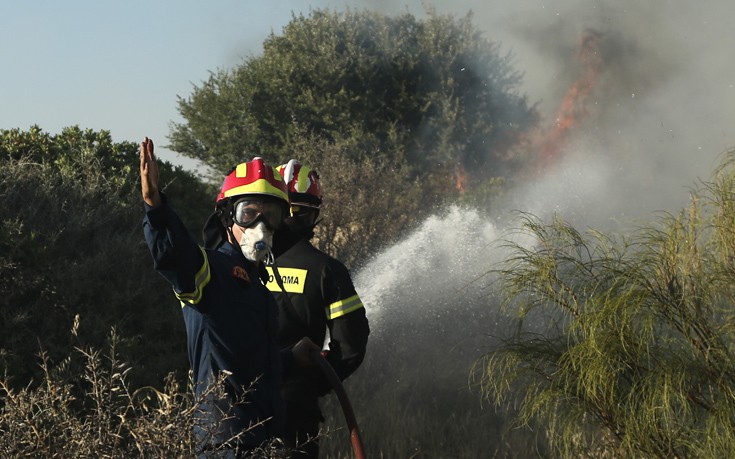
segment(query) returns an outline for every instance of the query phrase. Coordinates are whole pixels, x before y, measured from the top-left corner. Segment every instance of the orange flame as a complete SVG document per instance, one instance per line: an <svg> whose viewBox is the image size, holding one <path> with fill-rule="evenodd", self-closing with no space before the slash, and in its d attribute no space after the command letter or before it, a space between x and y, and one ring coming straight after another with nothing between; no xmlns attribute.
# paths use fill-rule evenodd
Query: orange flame
<svg viewBox="0 0 735 459"><path fill-rule="evenodd" d="M457 191L462 195L465 191L467 183L467 175L464 166L459 163L455 169L456 187Z"/></svg>
<svg viewBox="0 0 735 459"><path fill-rule="evenodd" d="M539 161L542 168L552 165L567 142L571 131L588 113L586 109L588 100L597 82L599 72L603 62L598 51L601 39L601 34L588 28L581 37L577 57L580 64L580 74L578 78L568 89L556 113L554 125L551 129L540 136L534 143L539 153Z"/></svg>

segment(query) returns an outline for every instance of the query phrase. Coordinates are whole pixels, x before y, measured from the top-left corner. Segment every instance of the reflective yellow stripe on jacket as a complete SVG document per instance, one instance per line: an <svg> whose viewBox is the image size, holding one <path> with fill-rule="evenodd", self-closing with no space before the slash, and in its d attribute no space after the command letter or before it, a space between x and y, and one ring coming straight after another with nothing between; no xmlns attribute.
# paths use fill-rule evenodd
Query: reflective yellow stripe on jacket
<svg viewBox="0 0 735 459"><path fill-rule="evenodd" d="M331 304L326 310L326 315L329 320L337 318L363 307L363 304L357 294L343 300L341 300Z"/></svg>
<svg viewBox="0 0 735 459"><path fill-rule="evenodd" d="M203 264L199 271L195 274L194 291L189 293L178 293L174 291L177 298L181 301L182 307L187 303L193 305L197 304L201 301L204 287L207 285L211 278L210 268L205 250L201 247L199 247L202 252L203 258Z"/></svg>

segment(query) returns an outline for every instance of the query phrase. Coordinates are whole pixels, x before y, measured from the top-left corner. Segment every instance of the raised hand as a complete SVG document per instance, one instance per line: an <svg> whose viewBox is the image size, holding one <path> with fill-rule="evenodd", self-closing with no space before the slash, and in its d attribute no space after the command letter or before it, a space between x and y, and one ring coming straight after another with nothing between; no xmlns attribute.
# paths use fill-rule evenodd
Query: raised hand
<svg viewBox="0 0 735 459"><path fill-rule="evenodd" d="M154 145L152 140L146 137L140 145L140 160L141 190L144 201L150 206L154 208L160 206L162 202L159 192L159 169L154 154Z"/></svg>

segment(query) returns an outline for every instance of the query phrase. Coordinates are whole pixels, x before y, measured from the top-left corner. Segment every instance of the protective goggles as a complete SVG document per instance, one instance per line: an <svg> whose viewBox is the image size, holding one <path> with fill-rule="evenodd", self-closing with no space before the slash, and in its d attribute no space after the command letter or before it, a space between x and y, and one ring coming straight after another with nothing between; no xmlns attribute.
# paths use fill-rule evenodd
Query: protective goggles
<svg viewBox="0 0 735 459"><path fill-rule="evenodd" d="M304 205L290 205L290 217L296 217L301 216L309 213L310 212L318 211L319 209L315 207Z"/></svg>
<svg viewBox="0 0 735 459"><path fill-rule="evenodd" d="M242 199L235 202L233 210L233 219L235 223L242 227L251 227L259 221L263 221L268 228L272 230L278 229L282 224L285 216L284 207L280 204L276 202L253 199Z"/></svg>

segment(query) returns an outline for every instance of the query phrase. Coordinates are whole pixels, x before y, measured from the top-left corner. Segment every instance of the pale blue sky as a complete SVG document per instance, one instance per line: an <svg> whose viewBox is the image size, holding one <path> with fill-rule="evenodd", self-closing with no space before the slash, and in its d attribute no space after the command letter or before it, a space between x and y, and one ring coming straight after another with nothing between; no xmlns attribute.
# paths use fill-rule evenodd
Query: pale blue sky
<svg viewBox="0 0 735 459"><path fill-rule="evenodd" d="M148 134L161 146L166 144L170 121L181 121L177 111L177 95L185 97L213 71L237 66L247 56L260 54L262 42L271 31L279 34L294 12L308 12L309 8L368 8L388 13L406 10L420 17L424 12L421 0L378 1L280 0L261 1L251 0L125 0L3 0L0 4L0 128L27 128L34 124L53 134L70 125L111 131L114 141L137 141ZM591 109L599 113L598 122L584 131L585 145L604 150L606 155L624 153L626 161L646 158L646 162L634 167L670 179L672 186L684 187L712 171L721 150L735 146L735 2L728 0L694 2L687 0L455 0L427 3L441 11L464 16L472 8L475 23L489 39L500 43L503 51L512 51L516 68L526 74L522 89L550 117L564 92L573 53L583 29L590 27L603 32L620 57L605 69ZM159 147L163 158L182 161L175 155Z"/></svg>
<svg viewBox="0 0 735 459"><path fill-rule="evenodd" d="M263 40L271 30L279 30L289 20L292 10L300 10L306 3L298 0L254 1L219 0L213 1L175 0L166 1L26 0L20 1L3 1L0 5L0 60L3 64L0 76L0 127L25 129L34 123L51 133L59 132L63 127L76 124L86 128L110 130L115 141L136 140L146 135L165 145L169 121L180 120L176 107L177 95L188 96L193 86L208 78L208 71L235 66L246 56L258 53Z"/></svg>
<svg viewBox="0 0 735 459"><path fill-rule="evenodd" d="M64 1L52 0L3 0L0 4L0 128L27 128L36 123L47 132L56 133L66 126L110 130L115 141L137 140L146 135L155 139L164 158L175 159L163 148L171 121L181 121L177 111L177 95L185 97L192 93L192 86L208 78L209 72L238 65L245 57L259 53L263 41L272 30L278 34L294 13L308 12L309 8L332 7L344 8L345 2L282 0L223 0L207 1L185 0L119 1L77 0ZM351 2L354 7L361 8L365 3ZM409 0L406 4L420 5L419 1Z"/></svg>

